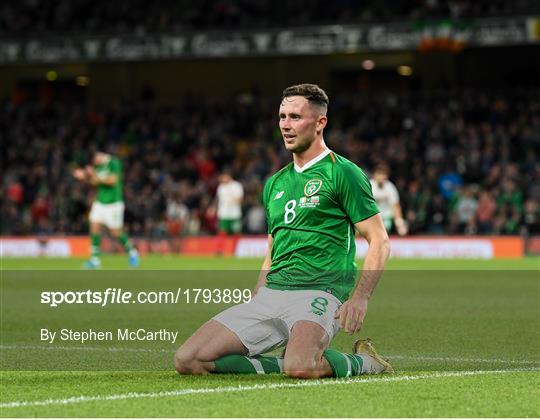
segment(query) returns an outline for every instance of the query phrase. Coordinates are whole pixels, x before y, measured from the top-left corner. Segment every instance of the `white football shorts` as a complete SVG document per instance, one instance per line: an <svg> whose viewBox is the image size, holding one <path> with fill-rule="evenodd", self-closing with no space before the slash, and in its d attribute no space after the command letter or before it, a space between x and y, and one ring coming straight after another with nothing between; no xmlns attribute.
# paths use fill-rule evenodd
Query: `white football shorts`
<svg viewBox="0 0 540 420"><path fill-rule="evenodd" d="M274 290L263 286L251 301L228 308L213 318L235 333L248 350L250 356L258 355L286 345L289 339L292 328L297 321L311 321L320 325L326 331L330 342L339 330L339 319L334 319L336 310L340 307L341 303L337 298L327 292L315 290Z"/></svg>
<svg viewBox="0 0 540 420"><path fill-rule="evenodd" d="M98 223L106 226L111 229L118 229L123 227L124 213L124 203L120 202L105 204L95 201L92 205L89 216L90 223Z"/></svg>

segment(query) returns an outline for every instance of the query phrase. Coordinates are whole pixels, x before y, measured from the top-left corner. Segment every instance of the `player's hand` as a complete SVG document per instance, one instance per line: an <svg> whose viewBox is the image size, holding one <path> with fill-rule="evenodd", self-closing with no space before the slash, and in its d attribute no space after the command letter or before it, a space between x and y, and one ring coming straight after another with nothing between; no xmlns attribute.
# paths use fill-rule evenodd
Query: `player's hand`
<svg viewBox="0 0 540 420"><path fill-rule="evenodd" d="M408 226L407 222L403 219L397 219L395 223L396 225L396 229L397 233L401 236L405 236L408 232Z"/></svg>
<svg viewBox="0 0 540 420"><path fill-rule="evenodd" d="M93 167L89 165L88 164L85 168L85 170L88 176L93 176L91 175L95 174L95 171Z"/></svg>
<svg viewBox="0 0 540 420"><path fill-rule="evenodd" d="M354 297L342 303L344 304L336 311L335 318L340 320L340 326L344 331L350 335L354 334L360 331L362 327L364 318L367 312L368 304L368 299L362 298L354 298Z"/></svg>
<svg viewBox="0 0 540 420"><path fill-rule="evenodd" d="M397 231L397 232L400 236L404 236L407 235L408 231L408 229L407 225L403 225L399 227L396 227Z"/></svg>
<svg viewBox="0 0 540 420"><path fill-rule="evenodd" d="M73 175L77 180L82 181L86 178L86 175L85 170L81 169L82 168L78 168L73 170Z"/></svg>

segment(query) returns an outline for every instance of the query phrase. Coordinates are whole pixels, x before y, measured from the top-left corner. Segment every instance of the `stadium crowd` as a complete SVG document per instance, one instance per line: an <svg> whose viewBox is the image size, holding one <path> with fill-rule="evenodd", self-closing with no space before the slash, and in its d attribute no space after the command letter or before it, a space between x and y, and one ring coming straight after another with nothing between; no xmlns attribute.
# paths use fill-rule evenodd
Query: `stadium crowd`
<svg viewBox="0 0 540 420"><path fill-rule="evenodd" d="M26 100L19 94L0 104L0 139L3 145L2 174L1 234L87 233L87 216L93 193L74 180L70 173L73 166L88 164L95 148L111 150L123 160L125 182L126 224L131 235L158 238L216 233L215 195L220 171L227 169L243 184L245 190L243 232L265 233L265 212L259 200L265 178L290 161L291 157L284 149L278 127L276 99L249 92L226 98L185 97L174 106L159 105L150 95L144 95L140 101L119 102L104 108L96 108L56 97L50 92L39 100ZM439 92L398 96L389 94L365 95L332 93L326 139L330 148L352 160L369 173L377 163L386 162L391 169L390 179L396 184L411 234L503 234L540 233L540 90L514 89L508 92L465 90L451 94Z"/></svg>
<svg viewBox="0 0 540 420"><path fill-rule="evenodd" d="M319 24L346 24L381 21L434 18L471 18L539 13L539 4L533 0L366 0L362 1L348 0L327 1L321 0L298 0L294 2L282 2L278 6L271 0L208 0L200 1L178 0L156 0L151 2L140 0L125 2L106 2L90 0L61 0L53 2L42 0L6 0L0 6L0 35L22 37L49 34L81 33L106 34L140 34L163 32L178 32L187 30L285 27Z"/></svg>

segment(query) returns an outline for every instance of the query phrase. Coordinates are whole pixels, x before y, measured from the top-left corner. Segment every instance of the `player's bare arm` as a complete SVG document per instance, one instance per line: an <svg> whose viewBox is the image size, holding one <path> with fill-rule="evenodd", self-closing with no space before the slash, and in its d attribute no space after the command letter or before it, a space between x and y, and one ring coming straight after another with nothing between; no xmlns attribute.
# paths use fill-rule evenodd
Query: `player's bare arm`
<svg viewBox="0 0 540 420"><path fill-rule="evenodd" d="M80 181L88 184L94 186L101 184L110 186L114 185L117 181L117 174L111 174L101 180L97 175L95 170L92 166L88 166L84 168L78 168L74 169L72 173L75 178Z"/></svg>
<svg viewBox="0 0 540 420"><path fill-rule="evenodd" d="M106 176L102 178L98 177L94 167L88 166L85 168L87 176L87 182L93 186L102 185L111 186L115 185L118 179L116 174L111 174Z"/></svg>
<svg viewBox="0 0 540 420"><path fill-rule="evenodd" d="M385 264L390 252L390 242L380 214L375 215L355 224L356 231L366 239L369 245L362 272L360 279L350 298L345 302L336 313L336 318L340 318L340 325L343 330L349 334L357 333L361 329L367 310L369 300L383 272Z"/></svg>
<svg viewBox="0 0 540 420"><path fill-rule="evenodd" d="M266 284L266 275L270 269L271 265L271 254L273 239L271 235L268 235L268 248L266 256L261 268L256 285L253 291L253 294L256 294L258 290Z"/></svg>
<svg viewBox="0 0 540 420"><path fill-rule="evenodd" d="M84 182L86 181L86 173L84 169L82 168L77 168L72 171L72 175L75 176L73 177L79 181Z"/></svg>
<svg viewBox="0 0 540 420"><path fill-rule="evenodd" d="M403 217L402 210L400 205L399 202L394 204L392 209L393 211L394 218L396 229L399 235L402 236L407 234L408 230L408 226Z"/></svg>

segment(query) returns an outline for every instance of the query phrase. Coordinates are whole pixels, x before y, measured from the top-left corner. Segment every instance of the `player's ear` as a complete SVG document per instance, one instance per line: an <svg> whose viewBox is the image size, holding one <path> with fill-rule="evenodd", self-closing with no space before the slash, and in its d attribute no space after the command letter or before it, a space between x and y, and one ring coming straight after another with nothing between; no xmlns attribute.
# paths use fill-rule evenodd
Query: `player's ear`
<svg viewBox="0 0 540 420"><path fill-rule="evenodd" d="M327 123L327 119L326 115L321 115L318 117L316 129L318 135L319 134L320 134L325 127Z"/></svg>

